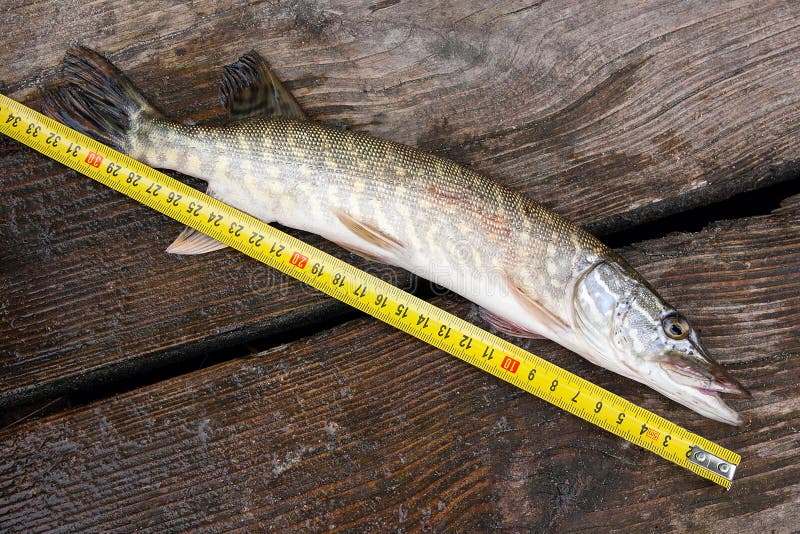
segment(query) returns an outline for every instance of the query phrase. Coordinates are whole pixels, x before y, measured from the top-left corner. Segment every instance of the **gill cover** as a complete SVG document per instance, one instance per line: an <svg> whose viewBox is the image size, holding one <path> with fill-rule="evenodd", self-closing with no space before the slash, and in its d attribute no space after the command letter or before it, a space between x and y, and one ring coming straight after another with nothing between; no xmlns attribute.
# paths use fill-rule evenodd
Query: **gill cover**
<svg viewBox="0 0 800 534"><path fill-rule="evenodd" d="M580 275L573 291L574 322L578 336L583 338L589 352L588 359L594 363L604 366L626 376L637 379L636 369L632 368L634 363L630 358L625 358L626 353L632 355L638 352L638 340L635 340L620 326L628 317L638 282L634 280L617 264L603 260L591 264ZM618 351L626 346L627 350Z"/></svg>

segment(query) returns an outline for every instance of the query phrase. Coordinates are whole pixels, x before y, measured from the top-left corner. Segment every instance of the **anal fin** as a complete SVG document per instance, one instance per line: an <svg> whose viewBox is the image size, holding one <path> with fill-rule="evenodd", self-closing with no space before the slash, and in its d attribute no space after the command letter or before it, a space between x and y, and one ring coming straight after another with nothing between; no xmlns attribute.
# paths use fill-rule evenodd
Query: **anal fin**
<svg viewBox="0 0 800 534"><path fill-rule="evenodd" d="M229 246L190 227L185 227L182 231L166 250L167 253L186 255L194 255L207 253L222 249ZM212 197L217 197L210 188L205 193Z"/></svg>
<svg viewBox="0 0 800 534"><path fill-rule="evenodd" d="M225 248L229 246L190 227L186 227L165 251L169 253L184 255L191 255L202 254Z"/></svg>

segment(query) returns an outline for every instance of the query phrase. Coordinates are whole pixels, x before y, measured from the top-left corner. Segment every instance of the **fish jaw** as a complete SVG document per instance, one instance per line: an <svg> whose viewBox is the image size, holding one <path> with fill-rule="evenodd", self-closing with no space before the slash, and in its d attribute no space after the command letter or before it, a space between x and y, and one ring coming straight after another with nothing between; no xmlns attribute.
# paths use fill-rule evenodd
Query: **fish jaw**
<svg viewBox="0 0 800 534"><path fill-rule="evenodd" d="M697 337L696 332L691 332L690 336L682 342L684 346L680 349L676 348L668 352L665 357L648 362L650 366L657 367L659 379L664 394L710 418L733 425L742 425L741 417L725 403L722 396L739 397L751 397L750 392L721 366L708 355Z"/></svg>
<svg viewBox="0 0 800 534"><path fill-rule="evenodd" d="M668 354L660 364L663 370L669 374L673 381L699 389L735 397L751 397L750 392L739 382L734 378L720 365L710 357L697 339L695 334L687 340L690 349L686 351L674 351Z"/></svg>
<svg viewBox="0 0 800 534"><path fill-rule="evenodd" d="M604 357L601 365L648 386L678 403L710 419L736 426L743 424L740 415L725 402L723 395L742 397L751 395L739 382L734 379L718 364L709 358L688 363L683 354L671 358L637 359L633 365L629 356L619 353L619 347L613 345L604 350L605 353L614 354L613 358Z"/></svg>
<svg viewBox="0 0 800 534"><path fill-rule="evenodd" d="M684 406L705 417L731 425L738 426L742 424L742 417L726 403L722 396L728 392L715 391L698 383L689 383L668 365L652 361L639 361L634 364L618 354L613 347L600 348L581 341L580 335L569 339L560 339L559 343L580 355L592 363L645 385Z"/></svg>
<svg viewBox="0 0 800 534"><path fill-rule="evenodd" d="M671 365L665 364L652 364L648 366L651 371L645 380L639 380L662 394L704 416L714 420L739 427L742 423L742 417L723 400L722 395L729 393L721 385L709 384L709 388L696 383L687 383L681 373L675 371ZM738 395L740 390L747 391L737 383L738 388L732 389L730 393Z"/></svg>
<svg viewBox="0 0 800 534"><path fill-rule="evenodd" d="M688 377L684 366L677 365L674 361L637 360L635 365L631 365L627 358L616 355L611 362L608 357L603 357L601 365L648 386L661 394L707 418L735 426L742 425L742 417L725 402L722 395L741 396L748 396L749 392L737 381L731 377L717 364L713 363L714 368L720 370L719 379L699 379L697 374ZM612 354L616 352L612 346L606 350ZM598 359L596 355L593 359Z"/></svg>

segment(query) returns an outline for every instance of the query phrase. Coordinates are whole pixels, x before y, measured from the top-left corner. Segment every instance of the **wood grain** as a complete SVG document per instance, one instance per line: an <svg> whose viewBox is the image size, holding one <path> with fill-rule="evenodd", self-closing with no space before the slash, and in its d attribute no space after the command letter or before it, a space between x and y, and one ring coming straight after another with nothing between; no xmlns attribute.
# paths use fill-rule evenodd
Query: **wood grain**
<svg viewBox="0 0 800 534"><path fill-rule="evenodd" d="M364 318L246 359L239 359L0 432L0 530L129 530L133 528L374 532L391 530L414 531L603 531L620 532L754 530L789 533L800 521L800 435L796 430L800 421L800 339L794 327L800 316L800 196L794 196L771 215L716 224L697 234L678 234L638 244L622 252L701 327L708 349L753 391L753 398L733 401L746 421L740 429L706 420L644 388L591 365L546 341L526 341L528 348L743 455L743 460L730 493L378 322ZM436 303L471 319L477 313L472 305L455 297L442 297Z"/></svg>
<svg viewBox="0 0 800 534"><path fill-rule="evenodd" d="M572 2L317 2L313 0L221 4L207 0L181 5L165 1L150 3L10 2L2 14L6 23L0 42L0 79L7 93L34 105L67 48L79 42L108 54L158 103L178 119L219 117L216 90L220 67L253 47L267 57L312 117L426 148L487 173L599 231L609 231L790 177L797 168L798 138L798 7L784 2L676 3L650 2L616 8ZM0 140L0 243L2 250L0 317L0 407L60 394L231 344L300 327L343 313L345 309L234 254L222 253L200 258L173 258L162 253L179 226L6 140ZM410 285L404 274L377 266L385 276Z"/></svg>

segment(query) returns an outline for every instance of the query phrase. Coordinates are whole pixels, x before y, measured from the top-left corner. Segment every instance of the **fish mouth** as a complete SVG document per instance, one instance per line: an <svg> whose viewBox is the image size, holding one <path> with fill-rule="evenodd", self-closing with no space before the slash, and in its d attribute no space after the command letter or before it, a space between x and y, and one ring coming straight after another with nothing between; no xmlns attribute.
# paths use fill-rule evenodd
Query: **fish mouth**
<svg viewBox="0 0 800 534"><path fill-rule="evenodd" d="M734 379L708 382L704 377L701 381L697 375L689 375L684 368L666 363L662 363L660 367L667 382L662 380L655 388L666 396L704 416L717 421L736 426L740 426L743 422L741 416L725 402L726 398L733 397L745 397L750 395L748 391Z"/></svg>
<svg viewBox="0 0 800 534"><path fill-rule="evenodd" d="M682 385L688 386L707 394L715 394L733 398L752 398L751 393L739 381L734 378L721 366L703 353L699 351L700 357L688 357L682 353L675 354L666 361L660 363L661 367L676 382Z"/></svg>
<svg viewBox="0 0 800 534"><path fill-rule="evenodd" d="M738 413L726 404L725 398L748 398L752 397L749 391L706 353L698 343L692 343L692 349L687 352L673 351L659 365L669 381L673 383L671 398L710 418L732 425L742 425L742 420Z"/></svg>

